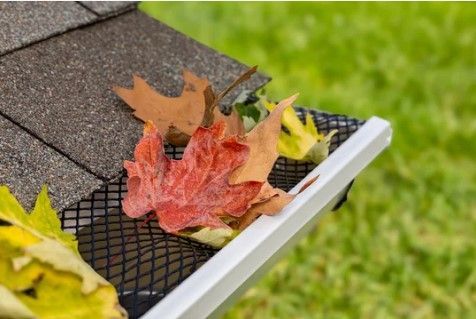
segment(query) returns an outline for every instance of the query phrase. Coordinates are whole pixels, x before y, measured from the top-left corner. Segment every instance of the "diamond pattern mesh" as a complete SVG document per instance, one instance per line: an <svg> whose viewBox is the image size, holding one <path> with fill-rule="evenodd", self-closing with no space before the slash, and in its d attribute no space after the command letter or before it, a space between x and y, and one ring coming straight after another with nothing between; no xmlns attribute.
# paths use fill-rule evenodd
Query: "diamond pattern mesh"
<svg viewBox="0 0 476 319"><path fill-rule="evenodd" d="M118 289L120 303L125 307L131 318L136 318L143 314L183 281L215 254L216 250L208 246L186 239L167 234L160 229L156 219L144 224L145 217L141 219L131 219L122 213L121 201L127 191L126 184L127 177L124 175L94 193L88 198L63 211L60 216L63 229L76 234L79 242L79 249L84 259L100 274L114 285ZM365 122L340 115L336 115L310 110L317 127L321 132L326 133L333 129L338 129L338 133L332 138L330 151L332 152L360 127ZM284 158L279 158L269 178L270 184L288 191L307 175L316 165L308 163L302 163ZM172 158L180 159L184 148L167 146L166 151ZM302 121L305 115L304 108L296 108Z"/></svg>

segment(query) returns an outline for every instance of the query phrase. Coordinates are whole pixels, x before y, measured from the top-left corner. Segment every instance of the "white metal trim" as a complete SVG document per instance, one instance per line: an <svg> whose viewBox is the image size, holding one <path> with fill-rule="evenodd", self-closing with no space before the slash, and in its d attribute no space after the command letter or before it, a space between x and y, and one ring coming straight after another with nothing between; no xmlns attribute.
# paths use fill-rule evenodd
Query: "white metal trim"
<svg viewBox="0 0 476 319"><path fill-rule="evenodd" d="M331 203L336 197L356 175L372 161L391 141L391 130L390 123L377 117L372 117L366 123L294 188L289 192L294 193L310 178L319 175L318 180L302 193L279 214L272 217L262 216L196 271L142 317L144 319L169 318L205 318L211 315L231 296L250 279L257 279L256 272L266 264L272 262L284 246L288 246L294 242L297 234L312 220L331 208Z"/></svg>

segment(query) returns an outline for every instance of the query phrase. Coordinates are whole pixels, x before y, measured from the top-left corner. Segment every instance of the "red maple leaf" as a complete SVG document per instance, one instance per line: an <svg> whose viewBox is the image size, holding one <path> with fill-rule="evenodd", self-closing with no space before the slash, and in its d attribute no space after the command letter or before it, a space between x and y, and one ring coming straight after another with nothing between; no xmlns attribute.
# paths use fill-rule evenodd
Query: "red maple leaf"
<svg viewBox="0 0 476 319"><path fill-rule="evenodd" d="M158 218L160 227L168 232L175 233L185 228L199 226L215 228L229 228L219 217L226 216L241 217L250 206L250 202L259 193L263 182L249 181L238 184L230 185L228 179L232 172L247 161L249 154L249 147L238 142L236 136L224 137L226 124L220 121L209 128L199 127L192 136L181 160L169 159L164 152L162 137L152 122L147 122L145 128L143 137L136 147L134 152L135 162L125 161L124 166L128 173L128 192L123 202L124 212L130 217L135 218L154 211Z"/></svg>

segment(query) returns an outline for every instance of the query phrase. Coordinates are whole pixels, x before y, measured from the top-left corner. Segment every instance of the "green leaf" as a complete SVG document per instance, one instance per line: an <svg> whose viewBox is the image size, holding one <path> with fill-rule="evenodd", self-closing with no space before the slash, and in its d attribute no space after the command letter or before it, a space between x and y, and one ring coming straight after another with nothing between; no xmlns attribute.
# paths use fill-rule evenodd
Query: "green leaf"
<svg viewBox="0 0 476 319"><path fill-rule="evenodd" d="M314 123L312 116L308 113L306 115L304 124L302 123L293 107L289 106L283 113L282 118L282 125L287 129L289 133L281 131L278 143L278 148L280 155L291 159L314 162L316 164L318 164L328 157L330 140L337 130L333 130L326 135L319 133ZM276 107L274 104L267 101L263 101L264 106L271 111Z"/></svg>
<svg viewBox="0 0 476 319"><path fill-rule="evenodd" d="M248 105L241 103L237 103L239 104L235 104L235 108L238 113L241 117L248 117L252 119L257 123L260 119L260 111L253 105Z"/></svg>
<svg viewBox="0 0 476 319"><path fill-rule="evenodd" d="M244 116L242 118L243 124L245 128L245 131L248 132L252 130L257 124L257 120L256 122L253 118L245 116Z"/></svg>
<svg viewBox="0 0 476 319"><path fill-rule="evenodd" d="M249 94L252 92L245 91L243 96L240 95L235 102L234 108L241 117L246 131L248 132L252 129L261 121L267 116L268 112L264 106L262 100L265 96L264 90L262 90L258 92L257 91L256 95L258 99L255 103L245 103Z"/></svg>

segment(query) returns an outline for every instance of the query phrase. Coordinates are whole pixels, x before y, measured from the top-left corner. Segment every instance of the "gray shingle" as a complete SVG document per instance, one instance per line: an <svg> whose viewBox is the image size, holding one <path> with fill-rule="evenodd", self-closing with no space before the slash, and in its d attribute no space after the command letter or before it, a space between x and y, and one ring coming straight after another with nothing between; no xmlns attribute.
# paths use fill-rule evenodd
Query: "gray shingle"
<svg viewBox="0 0 476 319"><path fill-rule="evenodd" d="M125 11L134 7L136 2L126 1L81 1L81 4L85 6L99 15L104 16L114 14Z"/></svg>
<svg viewBox="0 0 476 319"><path fill-rule="evenodd" d="M98 18L95 15L76 3L72 2L0 2L0 54L17 49L26 45L66 31L91 22Z"/></svg>
<svg viewBox="0 0 476 319"><path fill-rule="evenodd" d="M68 159L47 146L4 118L0 116L0 185L7 184L12 192L26 208L30 209L43 184L48 184L53 206L60 210L67 207L85 197L100 186L102 182L91 174L85 172Z"/></svg>
<svg viewBox="0 0 476 319"><path fill-rule="evenodd" d="M138 73L165 94L176 95L181 91L181 69L185 66L201 76L207 76L218 89L222 88L247 68L243 65L202 45L137 11L87 27L73 31L9 54L0 61L0 111L28 129L47 143L59 149L77 162L87 167L98 176L111 179L121 172L123 160L131 158L133 149L141 134L143 124L133 117L130 109L109 89L115 84L130 86L133 73ZM267 82L269 78L258 74L242 88L255 89ZM237 94L228 98L228 102Z"/></svg>

